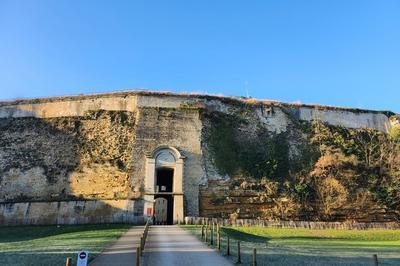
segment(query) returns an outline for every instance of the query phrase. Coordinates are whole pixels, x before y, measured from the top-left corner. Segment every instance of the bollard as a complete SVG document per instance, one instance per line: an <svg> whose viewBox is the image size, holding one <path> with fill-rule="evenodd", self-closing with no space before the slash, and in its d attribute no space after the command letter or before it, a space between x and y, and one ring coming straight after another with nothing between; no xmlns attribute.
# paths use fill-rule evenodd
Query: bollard
<svg viewBox="0 0 400 266"><path fill-rule="evenodd" d="M205 241L207 244L208 238L208 229L206 226L205 231Z"/></svg>
<svg viewBox="0 0 400 266"><path fill-rule="evenodd" d="M136 266L140 266L141 249L140 247L137 247L136 252Z"/></svg>
<svg viewBox="0 0 400 266"><path fill-rule="evenodd" d="M67 266L71 266L71 257L67 257L66 260L66 264L65 265Z"/></svg>
<svg viewBox="0 0 400 266"><path fill-rule="evenodd" d="M229 256L230 254L230 239L228 235L227 240L227 254L225 255Z"/></svg>
<svg viewBox="0 0 400 266"><path fill-rule="evenodd" d="M202 225L201 228L201 239L204 239L204 225Z"/></svg>
<svg viewBox="0 0 400 266"><path fill-rule="evenodd" d="M240 248L240 241L237 241L237 263L241 263L241 259Z"/></svg>
<svg viewBox="0 0 400 266"><path fill-rule="evenodd" d="M374 262L374 266L378 266L379 265L378 260L378 258L376 254L374 254L373 257Z"/></svg>
<svg viewBox="0 0 400 266"><path fill-rule="evenodd" d="M257 252L255 248L253 250L253 266L257 266L256 256Z"/></svg>

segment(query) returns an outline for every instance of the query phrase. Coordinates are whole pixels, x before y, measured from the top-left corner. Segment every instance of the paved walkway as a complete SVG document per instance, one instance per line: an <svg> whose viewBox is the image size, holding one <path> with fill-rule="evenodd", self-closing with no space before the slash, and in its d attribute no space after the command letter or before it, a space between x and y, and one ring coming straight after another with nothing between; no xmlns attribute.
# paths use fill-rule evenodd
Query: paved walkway
<svg viewBox="0 0 400 266"><path fill-rule="evenodd" d="M214 266L212 265L225 266L232 265L228 260L207 246L187 231L177 226L151 226L146 243L144 254L144 265L151 266L161 265L164 266L178 266L182 265L187 266Z"/></svg>
<svg viewBox="0 0 400 266"><path fill-rule="evenodd" d="M126 233L117 240L114 244L107 248L97 257L89 264L92 266L131 266L135 265L136 259L136 249L139 244L141 235L144 229L144 226L134 226Z"/></svg>

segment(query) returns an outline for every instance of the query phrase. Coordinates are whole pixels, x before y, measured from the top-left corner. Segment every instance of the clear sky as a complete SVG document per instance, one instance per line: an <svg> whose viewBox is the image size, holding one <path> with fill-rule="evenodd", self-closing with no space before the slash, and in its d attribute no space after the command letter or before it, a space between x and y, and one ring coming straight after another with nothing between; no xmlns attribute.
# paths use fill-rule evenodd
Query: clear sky
<svg viewBox="0 0 400 266"><path fill-rule="evenodd" d="M104 92L127 89L165 90L179 92L195 92L242 96L291 102L314 103L363 108L400 111L400 0L385 0L285 1L280 0L240 1L231 0L193 1L132 1L20 0L0 0L0 99L6 99Z"/></svg>

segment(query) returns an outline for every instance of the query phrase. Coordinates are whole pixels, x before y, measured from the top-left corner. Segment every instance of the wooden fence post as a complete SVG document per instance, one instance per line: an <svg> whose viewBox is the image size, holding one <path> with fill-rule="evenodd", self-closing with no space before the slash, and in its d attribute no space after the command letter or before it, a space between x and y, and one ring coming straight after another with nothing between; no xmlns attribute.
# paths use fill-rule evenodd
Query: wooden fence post
<svg viewBox="0 0 400 266"><path fill-rule="evenodd" d="M379 265L378 260L378 258L376 254L374 254L373 257L374 262L374 266L378 266Z"/></svg>
<svg viewBox="0 0 400 266"><path fill-rule="evenodd" d="M221 236L220 232L217 232L217 247L219 251L221 248Z"/></svg>
<svg viewBox="0 0 400 266"><path fill-rule="evenodd" d="M257 266L257 262L256 257L257 252L255 248L253 250L253 266Z"/></svg>
<svg viewBox="0 0 400 266"><path fill-rule="evenodd" d="M240 248L240 241L237 241L237 263L241 263L241 259Z"/></svg>
<svg viewBox="0 0 400 266"><path fill-rule="evenodd" d="M66 264L65 265L67 266L71 266L71 257L67 257L66 260Z"/></svg>
<svg viewBox="0 0 400 266"><path fill-rule="evenodd" d="M211 228L211 234L210 241L211 247L214 243L214 223Z"/></svg>
<svg viewBox="0 0 400 266"><path fill-rule="evenodd" d="M227 240L227 254L225 255L229 256L230 254L230 239L228 235Z"/></svg>
<svg viewBox="0 0 400 266"><path fill-rule="evenodd" d="M139 246L138 246L136 250L136 266L140 266L141 249Z"/></svg>

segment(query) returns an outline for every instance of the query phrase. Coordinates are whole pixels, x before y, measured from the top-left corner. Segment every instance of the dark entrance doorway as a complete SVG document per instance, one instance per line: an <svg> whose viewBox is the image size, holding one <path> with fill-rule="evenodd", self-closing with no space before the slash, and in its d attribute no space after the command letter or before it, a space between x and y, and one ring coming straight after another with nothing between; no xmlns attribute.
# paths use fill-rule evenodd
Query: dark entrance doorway
<svg viewBox="0 0 400 266"><path fill-rule="evenodd" d="M174 170L169 168L159 168L156 172L156 192L155 199L159 198L163 198L167 200L167 219L166 223L169 224L173 224L173 193L172 195L173 189L173 178Z"/></svg>
<svg viewBox="0 0 400 266"><path fill-rule="evenodd" d="M172 192L173 182L173 169L165 168L159 168L161 169L157 169L157 176L156 181L157 179L156 186L156 191L159 192Z"/></svg>

